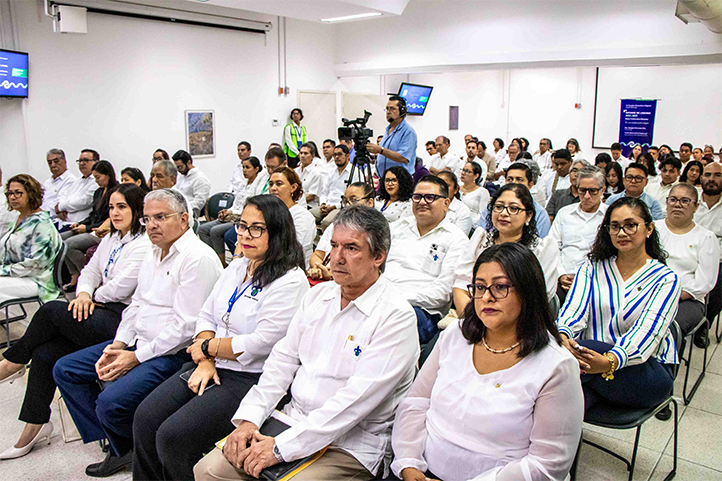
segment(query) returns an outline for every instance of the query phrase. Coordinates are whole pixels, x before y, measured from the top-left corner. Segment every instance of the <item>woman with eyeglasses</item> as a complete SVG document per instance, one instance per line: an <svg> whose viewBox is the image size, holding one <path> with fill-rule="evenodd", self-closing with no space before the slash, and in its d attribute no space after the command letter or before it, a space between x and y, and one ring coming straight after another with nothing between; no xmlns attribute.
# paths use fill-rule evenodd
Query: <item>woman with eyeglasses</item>
<svg viewBox="0 0 722 481"><path fill-rule="evenodd" d="M490 202L492 208L487 210L487 223L492 226L488 232L480 227L476 229L463 252L454 273L453 297L455 310L460 315L469 303L470 299L466 286L471 282L474 263L479 255L491 246L507 243L518 243L530 249L536 256L542 267L549 299L553 298L556 292L558 275L559 251L557 242L548 237L542 240L537 234L534 201L528 189L523 184L506 184L495 193Z"/></svg>
<svg viewBox="0 0 722 481"><path fill-rule="evenodd" d="M468 303L461 321L454 322L442 332L434 349L420 370L407 396L399 405L394 423L392 443L395 458L391 466L393 473L405 481L425 481L430 478L451 481L472 480L563 480L570 470L582 431L583 405L578 364L572 355L564 349L547 300L544 273L534 253L519 243L506 243L489 247L475 260L467 291L473 302Z"/></svg>
<svg viewBox="0 0 722 481"><path fill-rule="evenodd" d="M137 285L137 278L141 263L151 245L140 222L143 212L144 191L133 184L124 184L115 188L110 195L109 212L111 223L111 234L102 239L95 254L81 272L75 298L70 304L59 300L46 303L39 308L22 337L4 353L4 360L0 361L0 382L10 382L24 375L26 365L32 361L26 392L19 418L26 423L17 443L0 454L0 459L9 459L24 456L42 439L49 440L53 430L50 407L57 389L52 372L55 362L63 356L113 338L121 319L121 314L128 305Z"/></svg>
<svg viewBox="0 0 722 481"><path fill-rule="evenodd" d="M659 241L659 236L647 204L638 198L624 197L612 203L608 209L586 262L579 269L557 320L557 324L565 346L577 359L582 372L582 382L587 412L599 402L635 408L647 408L655 406L671 393L673 382L673 365L678 363L677 349L669 327L676 314L681 290L680 278L665 263L666 255Z"/></svg>
<svg viewBox="0 0 722 481"><path fill-rule="evenodd" d="M437 175L447 183L449 194L450 203L446 217L450 219L455 226L459 227L467 237L473 228L471 211L461 200L458 181L456 176L453 172L447 171L442 171Z"/></svg>
<svg viewBox="0 0 722 481"><path fill-rule="evenodd" d="M411 210L411 197L413 193L414 183L411 174L403 167L396 166L390 168L385 171L380 181L378 190L379 194L375 203L376 208L384 215L388 222L393 222L405 216L412 215Z"/></svg>
<svg viewBox="0 0 722 481"><path fill-rule="evenodd" d="M284 202L272 195L261 195L248 198L238 225L238 244L244 256L231 262L215 285L197 319L194 343L187 349L194 361L185 365L179 374L171 377L153 391L140 405L135 413L133 429L134 439L133 476L134 480L193 479L193 466L214 447L214 443L231 433L234 429L231 419L244 396L257 382L262 372L264 363L276 342L285 336L287 328L309 287L304 271L303 250L297 239L292 216Z"/></svg>
<svg viewBox="0 0 722 481"><path fill-rule="evenodd" d="M471 215L472 225L475 226L479 224L480 217L487 207L490 199L490 195L487 189L482 186L483 180L483 169L479 163L472 161L465 164L461 171L460 178L461 184L459 187L459 192L462 202L469 208Z"/></svg>

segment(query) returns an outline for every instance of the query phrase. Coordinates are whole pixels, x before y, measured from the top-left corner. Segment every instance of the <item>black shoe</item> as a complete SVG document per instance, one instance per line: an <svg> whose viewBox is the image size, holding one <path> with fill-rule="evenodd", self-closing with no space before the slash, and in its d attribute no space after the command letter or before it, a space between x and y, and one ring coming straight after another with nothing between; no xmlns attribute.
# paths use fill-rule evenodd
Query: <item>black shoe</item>
<svg viewBox="0 0 722 481"><path fill-rule="evenodd" d="M700 335L696 334L694 338L694 345L701 349L703 349L709 346L710 342L707 334L706 332Z"/></svg>
<svg viewBox="0 0 722 481"><path fill-rule="evenodd" d="M102 462L93 464L87 466L85 472L88 476L101 478L110 476L122 470L130 467L132 463L132 451L120 457L114 455L109 451L106 456L106 457Z"/></svg>
<svg viewBox="0 0 722 481"><path fill-rule="evenodd" d="M672 411L670 406L668 404L664 409L658 412L655 416L658 419L662 421L666 421L670 419L672 415Z"/></svg>

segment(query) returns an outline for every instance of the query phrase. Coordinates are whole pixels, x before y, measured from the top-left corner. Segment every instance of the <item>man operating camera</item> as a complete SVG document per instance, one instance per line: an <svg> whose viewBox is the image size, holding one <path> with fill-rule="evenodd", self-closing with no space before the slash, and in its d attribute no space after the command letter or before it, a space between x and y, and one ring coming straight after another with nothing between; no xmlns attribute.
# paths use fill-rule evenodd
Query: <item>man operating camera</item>
<svg viewBox="0 0 722 481"><path fill-rule="evenodd" d="M387 103L386 110L386 118L389 123L384 136L379 145L369 143L366 148L370 154L377 154L375 165L378 176L382 178L386 170L394 166L402 165L410 174L414 175L415 167L417 140L417 136L415 131L405 120L407 112L406 102L403 97L392 95Z"/></svg>

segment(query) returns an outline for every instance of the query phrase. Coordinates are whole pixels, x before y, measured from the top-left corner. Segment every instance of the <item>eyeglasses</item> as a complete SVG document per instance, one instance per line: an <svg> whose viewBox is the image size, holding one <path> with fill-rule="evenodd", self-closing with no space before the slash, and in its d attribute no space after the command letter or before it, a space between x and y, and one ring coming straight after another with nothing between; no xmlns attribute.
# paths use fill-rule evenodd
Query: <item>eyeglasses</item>
<svg viewBox="0 0 722 481"><path fill-rule="evenodd" d="M12 191L7 190L5 193L6 197L10 198L11 197L22 197L24 193L23 191Z"/></svg>
<svg viewBox="0 0 722 481"><path fill-rule="evenodd" d="M578 188L579 196L584 197L588 192L591 196L595 196L603 189L599 188Z"/></svg>
<svg viewBox="0 0 722 481"><path fill-rule="evenodd" d="M243 223L237 222L236 221L235 225L238 235L244 235L247 230L251 238L260 238L267 229L268 228L261 226L257 225L253 225L249 226Z"/></svg>
<svg viewBox="0 0 722 481"><path fill-rule="evenodd" d="M372 197L370 196L366 196L359 198L354 197L348 198L342 195L341 200L343 206L346 207L352 206L360 204L363 200L369 199Z"/></svg>
<svg viewBox="0 0 722 481"><path fill-rule="evenodd" d="M508 215L516 215L523 211L527 210L515 205L509 205L509 206L502 204L498 203L493 205L493 211L500 214L506 210Z"/></svg>
<svg viewBox="0 0 722 481"><path fill-rule="evenodd" d="M488 287L480 284L467 284L467 291L472 299L479 299L483 298L486 292L489 291L490 295L496 300L507 298L509 291L513 286L509 284L494 284Z"/></svg>
<svg viewBox="0 0 722 481"><path fill-rule="evenodd" d="M93 162L93 159L77 159L76 161L78 164L90 162Z"/></svg>
<svg viewBox="0 0 722 481"><path fill-rule="evenodd" d="M471 170L466 169L462 169L461 172L462 173L469 174L473 174L475 173Z"/></svg>
<svg viewBox="0 0 722 481"><path fill-rule="evenodd" d="M180 211L175 213L167 214L158 214L151 216L143 216L140 220L141 225L145 226L149 224L151 221L157 224L161 224L165 223L168 218L173 216L180 215Z"/></svg>
<svg viewBox="0 0 722 481"><path fill-rule="evenodd" d="M387 184L398 184L398 179L394 178L387 178L383 181Z"/></svg>
<svg viewBox="0 0 722 481"><path fill-rule="evenodd" d="M570 173L577 173L581 170L578 168L572 168L571 170L570 168Z"/></svg>
<svg viewBox="0 0 722 481"><path fill-rule="evenodd" d="M627 175L623 178L627 181L631 183L640 183L644 181L646 177L640 176L633 176Z"/></svg>
<svg viewBox="0 0 722 481"><path fill-rule="evenodd" d="M400 110L398 108L398 107L387 107L383 110L386 112L391 112Z"/></svg>
<svg viewBox="0 0 722 481"><path fill-rule="evenodd" d="M673 205L677 203L679 203L682 207L686 207L690 205L693 201L692 199L688 198L679 198L671 196L667 198L667 202L669 205Z"/></svg>
<svg viewBox="0 0 722 481"><path fill-rule="evenodd" d="M622 225L615 223L610 224L606 226L606 228L610 235L617 235L623 230L625 234L629 235L633 235L637 233L640 223L629 222Z"/></svg>
<svg viewBox="0 0 722 481"><path fill-rule="evenodd" d="M445 196L436 194L423 194L415 193L410 197L414 203L420 203L423 199L426 204L431 204L438 199L442 199L446 198Z"/></svg>

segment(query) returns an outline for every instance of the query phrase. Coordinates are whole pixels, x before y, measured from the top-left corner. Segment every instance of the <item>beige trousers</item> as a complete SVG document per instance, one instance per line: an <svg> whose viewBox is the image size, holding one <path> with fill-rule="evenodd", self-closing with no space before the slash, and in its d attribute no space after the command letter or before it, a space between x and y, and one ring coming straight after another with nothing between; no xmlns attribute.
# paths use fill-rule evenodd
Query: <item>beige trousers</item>
<svg viewBox="0 0 722 481"><path fill-rule="evenodd" d="M337 481L344 480L365 481L373 479L373 475L351 455L341 449L329 448L321 458L293 477L293 481ZM194 466L194 476L196 481L242 480L249 481L256 479L237 469L228 462L220 449L214 449Z"/></svg>

